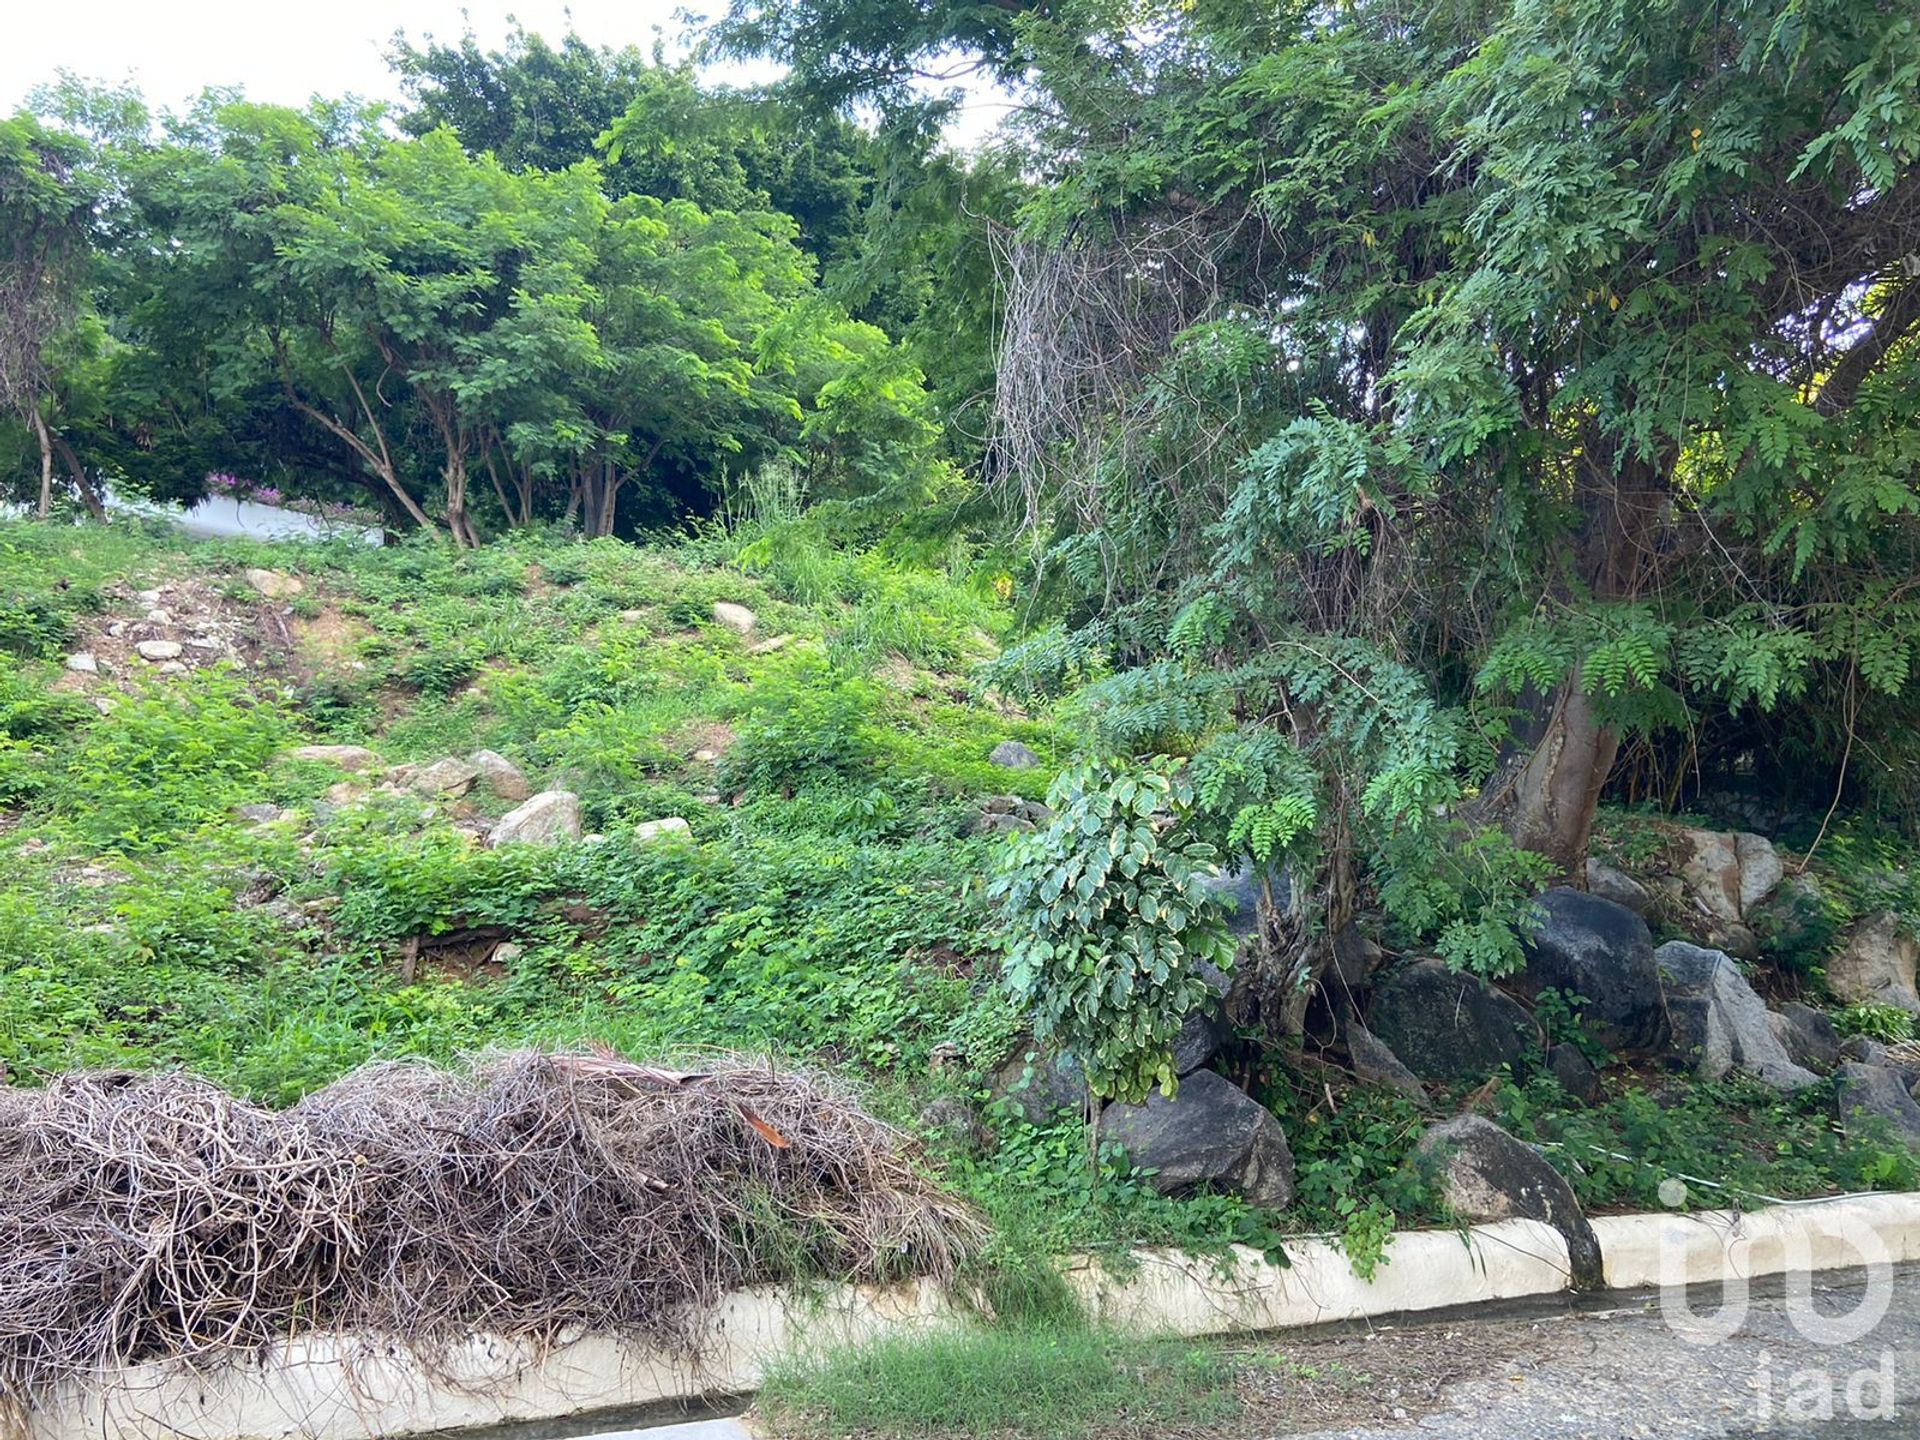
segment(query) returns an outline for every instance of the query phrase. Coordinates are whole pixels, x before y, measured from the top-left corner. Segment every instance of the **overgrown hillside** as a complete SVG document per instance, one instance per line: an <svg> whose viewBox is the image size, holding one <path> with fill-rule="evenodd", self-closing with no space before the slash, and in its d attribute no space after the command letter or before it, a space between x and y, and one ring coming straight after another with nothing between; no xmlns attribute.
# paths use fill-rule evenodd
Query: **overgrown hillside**
<svg viewBox="0 0 1920 1440"><path fill-rule="evenodd" d="M1082 740L1075 698L1025 712L986 686L980 670L1013 622L1011 581L955 548L945 569L830 547L803 521L644 546L517 539L466 553L430 541L387 548L191 543L129 528L10 525L0 538L0 1038L0 1059L18 1085L70 1067L188 1067L248 1096L284 1105L369 1059L589 1041L649 1059L722 1046L829 1063L926 1141L929 1163L1000 1223L1002 1257L1114 1238L1276 1244L1288 1230L1339 1228L1365 1265L1390 1226L1446 1213L1408 1155L1432 1111L1403 1091L1357 1081L1338 1053L1215 1035L1220 1060L1281 1118L1298 1169L1295 1205L1284 1213L1208 1187L1166 1199L1112 1147L1095 1182L1079 1115L1028 1101L1019 1016L1000 983L1001 932L984 886ZM1777 1194L1912 1180L1912 1163L1897 1147L1844 1142L1829 1094L1782 1096L1742 1081L1671 1085L1658 1068L1620 1071L1590 1107L1571 1099L1535 1056L1507 1067L1476 1101L1532 1136L1553 1141L1589 1203L1646 1203L1672 1168ZM577 796L578 830L542 797Z"/></svg>

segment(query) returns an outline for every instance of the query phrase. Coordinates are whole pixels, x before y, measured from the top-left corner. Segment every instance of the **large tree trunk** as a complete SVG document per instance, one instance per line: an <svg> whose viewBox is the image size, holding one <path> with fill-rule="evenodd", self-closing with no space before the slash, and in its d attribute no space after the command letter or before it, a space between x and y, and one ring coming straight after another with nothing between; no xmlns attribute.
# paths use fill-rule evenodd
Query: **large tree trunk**
<svg viewBox="0 0 1920 1440"><path fill-rule="evenodd" d="M37 401L30 410L30 422L36 434L41 454L41 477L37 513L38 518L44 521L50 517L52 490L53 462L53 449L49 432Z"/></svg>
<svg viewBox="0 0 1920 1440"><path fill-rule="evenodd" d="M1517 844L1548 857L1566 882L1582 888L1595 811L1619 749L1619 735L1604 724L1578 666L1547 698L1531 751L1511 780L1509 830ZM1669 518L1671 458L1659 463L1620 453L1617 442L1590 426L1576 472L1576 500L1583 517L1576 544L1577 573L1595 601L1625 601L1645 593L1658 572L1662 536Z"/></svg>
<svg viewBox="0 0 1920 1440"><path fill-rule="evenodd" d="M1595 810L1618 749L1618 736L1600 722L1577 670L1554 694L1540 736L1514 782L1514 808L1509 828L1516 844L1550 858L1563 879L1584 888L1585 868Z"/></svg>
<svg viewBox="0 0 1920 1440"><path fill-rule="evenodd" d="M60 435L52 435L52 442L66 466L81 500L93 520L105 524L107 517L103 502L86 474L84 466L68 442Z"/></svg>

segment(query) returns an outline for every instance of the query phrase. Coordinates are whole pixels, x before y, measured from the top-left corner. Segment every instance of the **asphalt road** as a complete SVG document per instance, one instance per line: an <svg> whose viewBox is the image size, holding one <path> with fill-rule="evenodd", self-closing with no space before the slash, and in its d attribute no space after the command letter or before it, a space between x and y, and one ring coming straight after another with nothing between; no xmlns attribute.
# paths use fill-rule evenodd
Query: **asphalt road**
<svg viewBox="0 0 1920 1440"><path fill-rule="evenodd" d="M1763 1437L1769 1440L1901 1440L1920 1435L1920 1269L1906 1266L1875 1284L1857 1276L1812 1283L1811 1310L1831 1320L1885 1300L1885 1314L1863 1336L1839 1341L1831 1334L1806 1337L1818 1324L1794 1323L1808 1308L1779 1293L1749 1299L1743 1324L1716 1343L1688 1344L1669 1324L1656 1297L1532 1321L1514 1355L1452 1385L1433 1412L1395 1424L1288 1432L1287 1440L1600 1440L1691 1440L1696 1437ZM1715 1296L1697 1302L1710 1315Z"/></svg>

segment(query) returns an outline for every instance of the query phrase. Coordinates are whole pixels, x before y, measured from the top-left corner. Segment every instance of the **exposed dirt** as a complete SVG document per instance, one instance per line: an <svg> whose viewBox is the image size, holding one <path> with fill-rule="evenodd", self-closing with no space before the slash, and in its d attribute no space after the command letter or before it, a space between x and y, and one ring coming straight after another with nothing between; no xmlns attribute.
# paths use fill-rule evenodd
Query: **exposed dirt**
<svg viewBox="0 0 1920 1440"><path fill-rule="evenodd" d="M344 662L353 633L352 623L329 609L310 622L296 618L289 603L252 593L240 577L221 583L195 577L160 580L143 589L128 585L105 590L106 610L83 621L68 667L54 684L56 691L94 694L127 689L140 680L194 672L224 663L269 676L306 680ZM73 669L75 659L91 656L93 669Z"/></svg>

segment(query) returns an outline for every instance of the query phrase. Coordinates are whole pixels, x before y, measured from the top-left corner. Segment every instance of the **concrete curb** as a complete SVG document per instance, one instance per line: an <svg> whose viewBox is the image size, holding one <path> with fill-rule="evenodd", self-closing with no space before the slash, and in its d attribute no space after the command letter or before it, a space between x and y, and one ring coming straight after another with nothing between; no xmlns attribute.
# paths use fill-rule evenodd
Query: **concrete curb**
<svg viewBox="0 0 1920 1440"><path fill-rule="evenodd" d="M920 1284L888 1289L840 1286L807 1291L760 1289L730 1295L701 1329L694 1362L635 1341L593 1335L547 1348L477 1335L429 1369L401 1348L365 1336L305 1336L270 1356L206 1372L165 1363L136 1366L109 1381L67 1394L27 1416L27 1440L357 1440L542 1420L752 1390L773 1361L804 1351L837 1349L882 1334L960 1323L961 1311L935 1286ZM1141 1251L1124 1270L1085 1260L1069 1265L1066 1277L1097 1318L1133 1331L1195 1335L1282 1329L1555 1294L1568 1288L1568 1256L1560 1233L1537 1221L1508 1220L1457 1231L1412 1231L1394 1236L1372 1281L1362 1281L1333 1242L1309 1239L1289 1244L1287 1269L1240 1249L1233 1265L1174 1252ZM1611 1288L1720 1283L1789 1272L1858 1267L1920 1259L1920 1193L1855 1197L1761 1210L1594 1218Z"/></svg>

